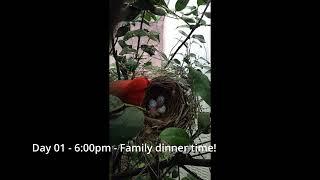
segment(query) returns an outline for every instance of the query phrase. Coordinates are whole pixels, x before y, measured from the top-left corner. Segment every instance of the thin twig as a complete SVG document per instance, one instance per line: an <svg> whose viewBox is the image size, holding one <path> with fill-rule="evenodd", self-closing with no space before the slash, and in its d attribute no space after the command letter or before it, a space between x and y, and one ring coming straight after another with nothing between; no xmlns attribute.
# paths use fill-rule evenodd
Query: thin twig
<svg viewBox="0 0 320 180"><path fill-rule="evenodd" d="M138 36L137 49L136 48L135 60L136 58L137 60L136 66L137 65L138 67L140 59L138 59L137 58L138 58L139 50L140 46L141 36ZM141 20L142 19L140 24L140 28L138 29L142 30L143 25L143 21L145 13L145 11L143 11L142 14ZM134 79L135 75L135 70L132 75L132 78L130 79Z"/></svg>
<svg viewBox="0 0 320 180"><path fill-rule="evenodd" d="M174 48L178 45L181 40L183 36L181 36L179 40L177 42L172 48L169 53L169 56L171 54Z"/></svg>
<svg viewBox="0 0 320 180"><path fill-rule="evenodd" d="M137 58L137 63L136 65L138 68L139 64L139 63L143 56L145 51L142 51L141 55ZM135 77L135 76L137 69L135 69L132 75L132 78L130 79L134 79ZM148 44L150 40L150 38L148 38L147 43ZM141 71L141 68L140 69Z"/></svg>
<svg viewBox="0 0 320 180"><path fill-rule="evenodd" d="M115 46L114 39L112 36L112 45L113 43L112 47L112 51L116 64L116 68L117 72L118 80L121 80L121 77L119 63L117 57L117 53L115 49L115 48L114 44Z"/></svg>
<svg viewBox="0 0 320 180"><path fill-rule="evenodd" d="M118 41L118 37L116 37L115 41L112 46L114 46L115 48L115 46ZM111 54L113 50L113 48L111 48L111 51L110 49L109 54Z"/></svg>
<svg viewBox="0 0 320 180"><path fill-rule="evenodd" d="M205 144L211 142L211 140L207 140L209 141L202 142L196 145L200 145Z"/></svg>
<svg viewBox="0 0 320 180"><path fill-rule="evenodd" d="M195 157L200 156L211 153L213 153L209 151L209 152L202 153L194 155L190 156L192 157Z"/></svg>

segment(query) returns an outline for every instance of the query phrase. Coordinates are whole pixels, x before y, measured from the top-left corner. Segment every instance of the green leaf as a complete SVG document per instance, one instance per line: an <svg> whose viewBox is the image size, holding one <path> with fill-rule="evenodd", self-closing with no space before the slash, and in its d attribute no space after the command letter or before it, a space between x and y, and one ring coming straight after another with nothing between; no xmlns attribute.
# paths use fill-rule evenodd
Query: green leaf
<svg viewBox="0 0 320 180"><path fill-rule="evenodd" d="M160 139L166 142L170 145L183 146L191 144L191 140L189 136L185 130L181 128L180 128L171 127L167 128L160 133Z"/></svg>
<svg viewBox="0 0 320 180"><path fill-rule="evenodd" d="M198 95L210 106L211 106L211 99L210 82L207 76L191 67L189 67L189 72L188 76L192 81L192 88L194 92Z"/></svg>
<svg viewBox="0 0 320 180"><path fill-rule="evenodd" d="M188 64L190 64L190 56L188 55L189 56L185 56L183 60L185 62Z"/></svg>
<svg viewBox="0 0 320 180"><path fill-rule="evenodd" d="M152 19L151 18L150 13L146 12L144 16L144 20L148 22Z"/></svg>
<svg viewBox="0 0 320 180"><path fill-rule="evenodd" d="M147 36L151 39L155 41L161 42L160 41L160 33L155 31L151 31L147 33Z"/></svg>
<svg viewBox="0 0 320 180"><path fill-rule="evenodd" d="M205 14L204 14L207 18L211 18L211 12L205 12Z"/></svg>
<svg viewBox="0 0 320 180"><path fill-rule="evenodd" d="M122 48L123 48L127 47L132 48L132 45L125 44L127 43L123 40L119 40L118 42L121 47Z"/></svg>
<svg viewBox="0 0 320 180"><path fill-rule="evenodd" d="M130 6L129 6L124 13L124 15L123 20L126 21L132 21L140 14L141 10L137 9L136 7Z"/></svg>
<svg viewBox="0 0 320 180"><path fill-rule="evenodd" d="M192 18L187 17L183 16L182 18L181 16L181 19L188 23L195 23L195 20Z"/></svg>
<svg viewBox="0 0 320 180"><path fill-rule="evenodd" d="M200 59L204 60L206 63L210 64L210 62L206 59L204 57L200 57Z"/></svg>
<svg viewBox="0 0 320 180"><path fill-rule="evenodd" d="M155 21L157 21L157 17L155 16L156 15L151 12L145 12Z"/></svg>
<svg viewBox="0 0 320 180"><path fill-rule="evenodd" d="M157 5L165 5L163 6L167 7L167 5L165 1L163 0L154 0Z"/></svg>
<svg viewBox="0 0 320 180"><path fill-rule="evenodd" d="M184 9L187 5L189 1L190 0L178 0L175 5L175 9L176 11L180 11Z"/></svg>
<svg viewBox="0 0 320 180"><path fill-rule="evenodd" d="M156 7L151 11L156 15L161 16L165 16L167 14L165 10L166 9L164 9L160 7Z"/></svg>
<svg viewBox="0 0 320 180"><path fill-rule="evenodd" d="M172 172L172 178L177 178L179 175L179 173L175 168Z"/></svg>
<svg viewBox="0 0 320 180"><path fill-rule="evenodd" d="M134 30L133 32L135 36L141 36L139 37L143 36L147 36L149 34L143 29L136 29L138 30Z"/></svg>
<svg viewBox="0 0 320 180"><path fill-rule="evenodd" d="M109 113L116 111L124 107L124 103L121 100L121 99L115 96L111 95L109 95Z"/></svg>
<svg viewBox="0 0 320 180"><path fill-rule="evenodd" d="M144 62L144 66L148 66L152 65L152 62L150 61L145 63Z"/></svg>
<svg viewBox="0 0 320 180"><path fill-rule="evenodd" d="M110 120L109 122L110 142L111 145L117 145L121 143L125 143L129 140L136 136L139 132L144 126L144 116L143 112L138 109L134 107L129 107L125 109L124 109L123 113L119 116Z"/></svg>
<svg viewBox="0 0 320 180"><path fill-rule="evenodd" d="M154 6L153 5L151 1L149 0L136 0L134 4L133 2L133 6L141 10L149 10L153 9Z"/></svg>
<svg viewBox="0 0 320 180"><path fill-rule="evenodd" d="M202 130L208 128L206 127L210 126L210 113L208 112L200 112L198 115L198 129Z"/></svg>
<svg viewBox="0 0 320 180"><path fill-rule="evenodd" d="M194 29L200 26L196 25L190 25L190 27L189 25L190 29Z"/></svg>
<svg viewBox="0 0 320 180"><path fill-rule="evenodd" d="M128 47L124 47L120 53L119 54L119 55L130 54L132 53L136 53L136 50L132 48Z"/></svg>
<svg viewBox="0 0 320 180"><path fill-rule="evenodd" d="M145 52L146 52L151 56L153 56L155 54L156 48L152 45L147 45L143 44L145 45L141 45L141 49Z"/></svg>
<svg viewBox="0 0 320 180"><path fill-rule="evenodd" d="M188 13L183 14L187 16L188 16L192 14L196 16L198 15L198 10L196 9L193 10Z"/></svg>
<svg viewBox="0 0 320 180"><path fill-rule="evenodd" d="M195 6L187 6L188 9L193 10L198 8Z"/></svg>
<svg viewBox="0 0 320 180"><path fill-rule="evenodd" d="M201 43L205 43L205 40L203 35L192 35L192 38L194 38L200 41Z"/></svg>
<svg viewBox="0 0 320 180"><path fill-rule="evenodd" d="M142 20L144 24L150 26L150 24L145 18ZM141 23L141 18L136 21L140 23Z"/></svg>
<svg viewBox="0 0 320 180"><path fill-rule="evenodd" d="M176 29L181 28L189 28L190 30L190 26L188 25L180 25L179 27L178 25Z"/></svg>
<svg viewBox="0 0 320 180"><path fill-rule="evenodd" d="M137 62L131 57L125 64L125 65L128 70L132 72L135 71L138 66Z"/></svg>
<svg viewBox="0 0 320 180"><path fill-rule="evenodd" d="M202 19L201 19L199 23L199 25L206 25L206 21Z"/></svg>
<svg viewBox="0 0 320 180"><path fill-rule="evenodd" d="M117 37L121 37L125 35L129 30L130 32L130 26L128 25L124 26L121 26L120 29L119 27L115 36Z"/></svg>
<svg viewBox="0 0 320 180"><path fill-rule="evenodd" d="M192 53L190 53L189 56L192 57L196 58L196 54Z"/></svg>
<svg viewBox="0 0 320 180"><path fill-rule="evenodd" d="M205 5L206 4L208 0L197 0L197 4L198 6L203 5Z"/></svg>
<svg viewBox="0 0 320 180"><path fill-rule="evenodd" d="M139 29L131 31L130 31L125 34L123 40L126 41L133 37L134 37L138 36L137 37L141 36L139 37L144 36L148 36L148 32L147 32L143 29Z"/></svg>
<svg viewBox="0 0 320 180"><path fill-rule="evenodd" d="M177 59L173 59L175 63L180 64L182 63Z"/></svg>
<svg viewBox="0 0 320 180"><path fill-rule="evenodd" d="M128 32L124 35L123 40L126 41L135 36L133 31L130 31Z"/></svg>
<svg viewBox="0 0 320 180"><path fill-rule="evenodd" d="M168 56L167 58L166 54L162 53L164 52L158 51L161 56L165 61L169 61Z"/></svg>
<svg viewBox="0 0 320 180"><path fill-rule="evenodd" d="M181 30L178 30L178 32L187 37L188 35L188 34Z"/></svg>

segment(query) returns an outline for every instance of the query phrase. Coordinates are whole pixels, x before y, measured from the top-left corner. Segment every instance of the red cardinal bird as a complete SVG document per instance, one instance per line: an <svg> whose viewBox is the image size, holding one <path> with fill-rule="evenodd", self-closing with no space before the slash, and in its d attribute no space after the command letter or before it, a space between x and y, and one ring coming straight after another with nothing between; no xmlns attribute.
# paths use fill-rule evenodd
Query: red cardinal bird
<svg viewBox="0 0 320 180"><path fill-rule="evenodd" d="M112 82L109 87L109 93L112 95L119 97L123 102L139 106L141 105L145 94L145 90L150 83L150 81L145 77L139 77L132 80L120 80Z"/></svg>

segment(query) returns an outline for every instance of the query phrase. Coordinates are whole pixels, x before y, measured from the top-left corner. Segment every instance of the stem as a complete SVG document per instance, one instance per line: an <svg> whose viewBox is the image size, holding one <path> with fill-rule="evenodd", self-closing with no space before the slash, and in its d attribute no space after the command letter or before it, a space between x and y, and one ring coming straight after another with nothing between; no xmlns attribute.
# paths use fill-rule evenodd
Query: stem
<svg viewBox="0 0 320 180"><path fill-rule="evenodd" d="M211 153L213 152L207 152L203 153L190 156L193 157L202 156L202 155Z"/></svg>
<svg viewBox="0 0 320 180"><path fill-rule="evenodd" d="M136 66L138 67L139 65L139 63L142 58L144 54L144 50L139 57L138 57ZM137 67L135 71L134 71L131 79L134 79L135 77L135 73L137 69ZM149 43L150 39L150 37L147 42L147 45ZM151 60L150 58L149 62Z"/></svg>
<svg viewBox="0 0 320 180"><path fill-rule="evenodd" d="M121 77L119 63L117 57L117 53L115 49L115 44L113 36L112 38L112 53L116 63L116 68L117 72L118 80L121 80Z"/></svg>
<svg viewBox="0 0 320 180"><path fill-rule="evenodd" d="M140 44L141 36L138 36L137 48L137 52L135 56L136 59L138 56L138 51L140 47ZM142 30L143 23L143 19L145 14L145 11L143 11L142 15L141 19L142 17L142 19L140 23L140 28L138 29Z"/></svg>
<svg viewBox="0 0 320 180"><path fill-rule="evenodd" d="M141 36L138 36L137 49L137 51L135 55L135 59L137 59L137 60L136 66L137 65L138 67L139 63L139 62L141 58L138 59L136 58L138 58L138 54L140 46ZM143 21L145 13L145 11L143 11L141 19L142 19L140 24L140 28L138 29L142 30L143 25ZM135 70L132 75L132 78L130 79L134 79L135 77ZM142 56L141 54L140 58Z"/></svg>
<svg viewBox="0 0 320 180"><path fill-rule="evenodd" d="M178 45L182 38L182 35L179 40L177 42L172 48L169 53L169 55L170 55L174 48Z"/></svg>
<svg viewBox="0 0 320 180"><path fill-rule="evenodd" d="M116 37L115 42L111 44L114 44L111 46L114 46L115 48L115 46L118 41L118 37ZM110 49L109 54L111 54L113 50L113 48L111 48L111 51Z"/></svg>
<svg viewBox="0 0 320 180"><path fill-rule="evenodd" d="M177 49L171 57L167 64L166 64L164 68L168 68L167 67L173 59L174 57L180 49L186 42L189 38L190 40L190 37L192 34L200 25L199 25L204 15L204 14L203 12L200 18L196 24L191 30L191 31L184 41L183 42ZM206 5L205 9L204 10L205 13L207 9L211 1L212 0L209 0Z"/></svg>

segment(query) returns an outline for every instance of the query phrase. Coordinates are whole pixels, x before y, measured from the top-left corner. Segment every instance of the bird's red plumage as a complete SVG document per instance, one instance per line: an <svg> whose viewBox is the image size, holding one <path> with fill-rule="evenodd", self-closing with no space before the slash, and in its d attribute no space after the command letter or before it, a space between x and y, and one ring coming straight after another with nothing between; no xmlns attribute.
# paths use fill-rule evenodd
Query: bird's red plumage
<svg viewBox="0 0 320 180"><path fill-rule="evenodd" d="M123 102L139 106L141 105L145 94L145 90L151 82L145 77L139 77L132 80L121 80L115 81L111 83L109 89L109 93L120 98Z"/></svg>

